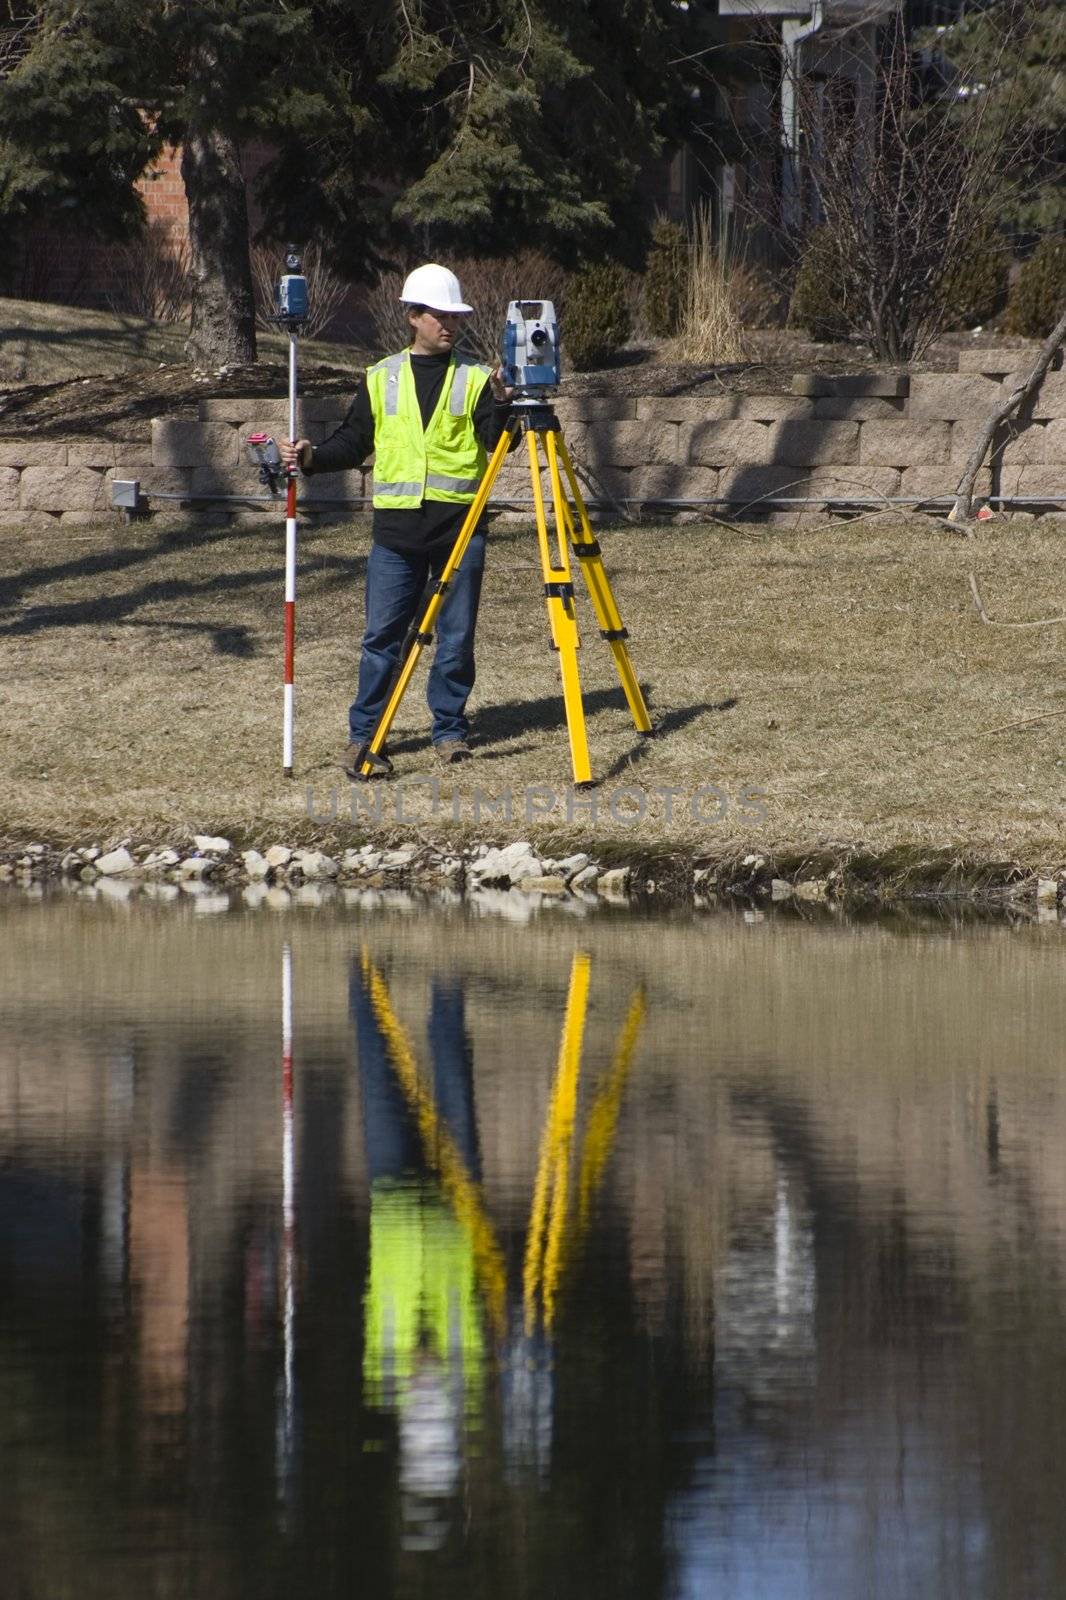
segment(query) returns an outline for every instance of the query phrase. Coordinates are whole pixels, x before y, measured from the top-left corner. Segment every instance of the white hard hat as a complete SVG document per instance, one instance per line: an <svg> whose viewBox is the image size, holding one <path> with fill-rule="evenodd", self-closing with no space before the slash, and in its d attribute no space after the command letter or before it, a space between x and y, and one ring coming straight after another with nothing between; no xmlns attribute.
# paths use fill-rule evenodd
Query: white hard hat
<svg viewBox="0 0 1066 1600"><path fill-rule="evenodd" d="M421 266L409 273L402 287L400 298L401 302L410 305L422 305L432 310L455 313L472 313L473 307L463 302L459 281L455 274L445 267L432 263Z"/></svg>

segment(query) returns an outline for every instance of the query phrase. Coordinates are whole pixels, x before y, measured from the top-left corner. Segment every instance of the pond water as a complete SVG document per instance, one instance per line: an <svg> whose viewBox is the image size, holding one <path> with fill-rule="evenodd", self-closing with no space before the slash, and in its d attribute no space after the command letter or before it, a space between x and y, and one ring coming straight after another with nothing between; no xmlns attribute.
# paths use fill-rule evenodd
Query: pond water
<svg viewBox="0 0 1066 1600"><path fill-rule="evenodd" d="M237 910L204 917L189 898L178 904L0 900L0 1592L14 1600L345 1597L830 1597L1052 1597L1066 1592L1066 988L1057 927L804 923L790 917L539 913L523 927L464 908Z"/></svg>

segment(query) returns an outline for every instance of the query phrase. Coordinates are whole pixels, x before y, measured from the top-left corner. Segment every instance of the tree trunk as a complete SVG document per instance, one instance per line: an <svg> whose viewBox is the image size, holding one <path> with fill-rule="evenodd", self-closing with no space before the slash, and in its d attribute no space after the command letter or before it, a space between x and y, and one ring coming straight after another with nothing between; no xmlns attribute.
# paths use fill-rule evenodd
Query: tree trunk
<svg viewBox="0 0 1066 1600"><path fill-rule="evenodd" d="M254 300L249 254L246 188L235 140L216 128L189 128L183 142L181 170L189 211L190 270L193 284L191 326L185 351L196 366L248 365L256 360Z"/></svg>
<svg viewBox="0 0 1066 1600"><path fill-rule="evenodd" d="M1041 348L1035 363L1025 380L1011 391L1010 395L990 412L979 432L956 491L956 499L947 519L956 522L970 520L976 478L1000 425L1026 400L1034 394L1041 384L1057 351L1066 339L1066 309L1062 316Z"/></svg>

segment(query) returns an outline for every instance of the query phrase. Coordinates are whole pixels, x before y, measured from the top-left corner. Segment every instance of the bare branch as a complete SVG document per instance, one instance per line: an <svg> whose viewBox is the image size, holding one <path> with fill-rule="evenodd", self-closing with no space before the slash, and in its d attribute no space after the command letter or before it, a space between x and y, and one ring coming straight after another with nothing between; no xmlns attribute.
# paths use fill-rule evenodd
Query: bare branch
<svg viewBox="0 0 1066 1600"><path fill-rule="evenodd" d="M972 504L976 479L998 429L1023 403L1037 392L1057 352L1066 340L1066 307L1062 315L1040 350L1036 361L1025 380L1014 388L1004 401L993 408L979 431L956 491L956 499L949 516L953 521L963 521L972 517Z"/></svg>

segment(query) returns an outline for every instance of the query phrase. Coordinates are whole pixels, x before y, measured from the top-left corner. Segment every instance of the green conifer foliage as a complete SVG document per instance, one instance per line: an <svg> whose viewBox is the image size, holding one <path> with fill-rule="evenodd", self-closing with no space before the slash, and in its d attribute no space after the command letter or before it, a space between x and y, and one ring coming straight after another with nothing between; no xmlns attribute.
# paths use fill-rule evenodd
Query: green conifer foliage
<svg viewBox="0 0 1066 1600"><path fill-rule="evenodd" d="M1004 324L1007 332L1029 338L1047 338L1066 309L1066 238L1048 238L1043 241L1022 268L1009 299Z"/></svg>
<svg viewBox="0 0 1066 1600"><path fill-rule="evenodd" d="M690 252L685 230L678 224L661 217L652 227L652 240L647 259L643 284L643 310L649 332L658 337L672 337L679 329L686 301L690 271Z"/></svg>
<svg viewBox="0 0 1066 1600"><path fill-rule="evenodd" d="M942 54L959 87L961 107L973 103L977 95L988 97L995 114L984 124L983 137L993 140L1005 126L1014 149L1011 191L1000 220L1020 230L1042 232L1066 225L1066 9L1061 0L997 0L992 5L968 7L958 22L927 37L927 44Z"/></svg>
<svg viewBox="0 0 1066 1600"><path fill-rule="evenodd" d="M575 273L568 286L565 317L562 329L562 357L578 370L589 370L603 365L623 346L629 336L631 324L627 273L618 263L588 264Z"/></svg>
<svg viewBox="0 0 1066 1600"><path fill-rule="evenodd" d="M945 325L946 329L971 329L982 326L1003 309L1009 292L1010 254L1003 235L993 230L988 230L974 237L968 250L960 256L946 277L941 290L946 311Z"/></svg>
<svg viewBox="0 0 1066 1600"><path fill-rule="evenodd" d="M852 319L849 313L847 272L837 242L831 229L823 226L812 231L807 240L798 264L789 309L789 324L808 331L812 339L822 342L830 342L844 338L852 331Z"/></svg>

